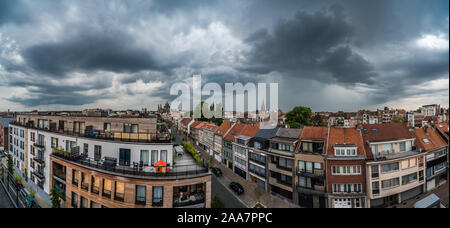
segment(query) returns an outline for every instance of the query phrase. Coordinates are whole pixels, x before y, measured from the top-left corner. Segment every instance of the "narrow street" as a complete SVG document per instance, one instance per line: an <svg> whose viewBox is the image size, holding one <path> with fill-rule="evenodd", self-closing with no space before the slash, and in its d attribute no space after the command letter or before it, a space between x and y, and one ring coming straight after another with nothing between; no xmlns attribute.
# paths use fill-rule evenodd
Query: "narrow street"
<svg viewBox="0 0 450 228"><path fill-rule="evenodd" d="M9 200L9 199L6 192L5 191L1 185L0 186L0 208L13 208L13 206Z"/></svg>

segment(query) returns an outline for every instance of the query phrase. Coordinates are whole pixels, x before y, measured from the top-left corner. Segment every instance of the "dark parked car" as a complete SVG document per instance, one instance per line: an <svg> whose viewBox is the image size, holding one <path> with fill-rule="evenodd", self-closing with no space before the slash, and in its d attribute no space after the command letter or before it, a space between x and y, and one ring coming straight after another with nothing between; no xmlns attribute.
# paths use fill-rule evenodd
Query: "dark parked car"
<svg viewBox="0 0 450 228"><path fill-rule="evenodd" d="M231 182L229 186L235 193L236 191L236 194L240 195L244 193L244 188L240 184L235 182Z"/></svg>
<svg viewBox="0 0 450 228"><path fill-rule="evenodd" d="M221 169L219 168L214 167L210 169L212 170L211 171L218 177L222 176L223 174Z"/></svg>

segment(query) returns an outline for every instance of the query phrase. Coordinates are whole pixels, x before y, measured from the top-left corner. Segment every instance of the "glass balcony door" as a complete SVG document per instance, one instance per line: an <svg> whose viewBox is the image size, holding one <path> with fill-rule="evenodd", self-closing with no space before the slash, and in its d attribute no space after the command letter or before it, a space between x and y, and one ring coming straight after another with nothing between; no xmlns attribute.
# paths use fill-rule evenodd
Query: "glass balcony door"
<svg viewBox="0 0 450 228"><path fill-rule="evenodd" d="M120 149L119 164L119 165L124 166L129 166L130 164L131 153L130 149Z"/></svg>

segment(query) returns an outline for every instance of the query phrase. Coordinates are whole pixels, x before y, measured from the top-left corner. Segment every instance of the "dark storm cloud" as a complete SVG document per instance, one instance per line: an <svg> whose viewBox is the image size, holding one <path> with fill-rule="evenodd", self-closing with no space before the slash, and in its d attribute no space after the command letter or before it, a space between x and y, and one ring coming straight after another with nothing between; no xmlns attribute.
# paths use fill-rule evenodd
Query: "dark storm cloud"
<svg viewBox="0 0 450 228"><path fill-rule="evenodd" d="M168 71L174 67L173 63L163 63L158 61L154 56L151 50L147 50L137 47L133 38L123 33L116 31L105 31L106 33L88 31L85 33L81 32L80 35L57 43L49 43L32 46L23 51L23 55L29 66L41 73L59 77L63 77L66 73L79 71L80 72L103 70L101 71L110 71L120 73L131 73L145 70Z"/></svg>
<svg viewBox="0 0 450 228"><path fill-rule="evenodd" d="M0 3L0 26L7 23L12 23L21 24L27 22L30 18L26 8L28 7L24 4L23 4L22 0L1 0Z"/></svg>
<svg viewBox="0 0 450 228"><path fill-rule="evenodd" d="M46 105L71 105L76 106L95 103L100 99L109 98L112 96L108 95L87 95L71 92L60 94L40 94L36 95L31 98L26 98L13 96L12 98L8 98L9 102L19 103L25 106L30 107L34 107Z"/></svg>
<svg viewBox="0 0 450 228"><path fill-rule="evenodd" d="M247 70L254 71L258 73L269 73L274 71L290 73L300 77L312 77L308 74L299 74L298 72L306 70L329 73L337 82L348 83L372 83L371 78L376 75L370 63L357 53L353 51L349 45L353 34L353 28L346 20L339 8L334 7L329 10L323 10L313 14L306 12L298 12L296 16L293 20L281 20L270 33L267 29L257 31L245 40L252 46L252 51L249 56L250 60Z"/></svg>

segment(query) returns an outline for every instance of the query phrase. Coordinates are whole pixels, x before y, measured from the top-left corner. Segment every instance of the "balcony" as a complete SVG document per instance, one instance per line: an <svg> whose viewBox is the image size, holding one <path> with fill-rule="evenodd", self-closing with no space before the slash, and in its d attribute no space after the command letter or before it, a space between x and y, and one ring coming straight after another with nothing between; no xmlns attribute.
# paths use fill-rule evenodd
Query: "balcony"
<svg viewBox="0 0 450 228"><path fill-rule="evenodd" d="M81 189L82 189L86 191L90 190L89 189L89 184L87 183L81 183Z"/></svg>
<svg viewBox="0 0 450 228"><path fill-rule="evenodd" d="M316 185L311 188L304 187L297 185L296 188L299 193L302 193L308 195L314 195L326 197L328 196L327 192L325 192L325 188L324 186L320 186Z"/></svg>
<svg viewBox="0 0 450 228"><path fill-rule="evenodd" d="M37 149L41 151L44 151L45 149L45 144L42 142L37 142L32 145Z"/></svg>
<svg viewBox="0 0 450 228"><path fill-rule="evenodd" d="M35 157L32 159L43 167L45 167L45 161L43 157Z"/></svg>
<svg viewBox="0 0 450 228"><path fill-rule="evenodd" d="M33 174L33 175L41 181L44 181L45 179L45 178L44 174L40 171L35 171L31 173Z"/></svg>
<svg viewBox="0 0 450 228"><path fill-rule="evenodd" d="M298 168L297 171L297 175L307 177L314 178L322 180L326 179L325 178L325 171L323 170L315 170L312 172L307 171L306 169L302 169Z"/></svg>
<svg viewBox="0 0 450 228"><path fill-rule="evenodd" d="M116 141L130 142L143 143L171 143L170 138L162 135L158 133L136 133L114 132L107 132L100 130L93 130L82 132L73 132L62 129L53 128L47 129L49 128L38 128L30 124L24 124L16 121L10 124L14 125L42 131L60 134L71 136L81 137L92 138L103 140ZM45 145L40 145L38 142L33 145L38 148L45 149Z"/></svg>
<svg viewBox="0 0 450 228"><path fill-rule="evenodd" d="M133 177L152 179L175 179L192 178L192 176L202 176L210 174L207 163L199 164L188 165L170 166L166 167L161 171L157 171L156 167L154 171L143 171L136 168L111 164L107 164L106 162L101 163L93 160L95 159L82 156L77 156L58 153L55 151L51 156L55 158L60 159L81 166L85 168L97 170L101 172L108 173L115 175L119 175Z"/></svg>
<svg viewBox="0 0 450 228"><path fill-rule="evenodd" d="M91 189L91 193L96 194L98 195L99 193L99 187L97 186L92 186Z"/></svg>
<svg viewBox="0 0 450 228"><path fill-rule="evenodd" d="M181 200L180 197L175 197L174 195L173 203L173 207L176 208L204 208L205 206L205 195L202 193L198 193L194 194L190 194L192 195L184 196Z"/></svg>
<svg viewBox="0 0 450 228"><path fill-rule="evenodd" d="M382 161L385 160L389 160L402 158L420 154L423 152L419 150L415 150L417 149L413 147L413 150L404 152L379 152L375 154L376 160Z"/></svg>

